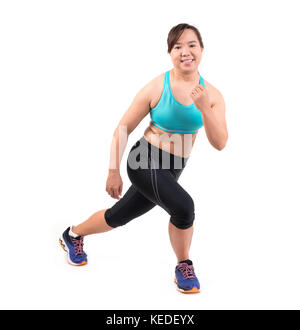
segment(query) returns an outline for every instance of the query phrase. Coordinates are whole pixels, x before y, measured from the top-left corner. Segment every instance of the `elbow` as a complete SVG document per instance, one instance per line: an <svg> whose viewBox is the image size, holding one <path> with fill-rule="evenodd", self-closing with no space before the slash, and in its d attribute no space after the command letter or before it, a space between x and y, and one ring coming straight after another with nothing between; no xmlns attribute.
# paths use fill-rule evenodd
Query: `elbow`
<svg viewBox="0 0 300 330"><path fill-rule="evenodd" d="M217 149L219 151L223 150L225 147L225 145L219 145L214 147L216 148L214 149Z"/></svg>
<svg viewBox="0 0 300 330"><path fill-rule="evenodd" d="M213 147L219 151L223 150L225 148L225 144L221 144L223 145L220 144L218 145L216 145Z"/></svg>
<svg viewBox="0 0 300 330"><path fill-rule="evenodd" d="M120 123L114 131L114 135L123 136L127 136L127 137L131 134L132 130L130 130L130 128L126 125L122 125Z"/></svg>
<svg viewBox="0 0 300 330"><path fill-rule="evenodd" d="M216 147L214 148L220 151L224 149L227 143L228 137L227 135L226 138L225 138L217 144L213 146Z"/></svg>

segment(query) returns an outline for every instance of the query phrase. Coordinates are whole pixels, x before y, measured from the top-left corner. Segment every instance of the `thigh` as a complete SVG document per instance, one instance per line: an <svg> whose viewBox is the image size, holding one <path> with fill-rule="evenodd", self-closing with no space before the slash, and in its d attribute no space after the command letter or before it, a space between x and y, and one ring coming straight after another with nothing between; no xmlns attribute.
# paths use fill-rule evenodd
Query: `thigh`
<svg viewBox="0 0 300 330"><path fill-rule="evenodd" d="M156 193L156 197L159 203L158 204L163 208L171 215L177 214L178 215L187 213L186 210L190 210L193 214L194 210L194 204L193 200L187 191L178 183L178 179L181 173L181 172L174 176L172 172L162 169L152 169L152 179L153 189Z"/></svg>
<svg viewBox="0 0 300 330"><path fill-rule="evenodd" d="M156 204L149 200L142 194L132 185L131 185L121 199L117 201L114 205L105 212L105 218L107 223L112 227L116 227L124 225L131 220L140 216L152 209Z"/></svg>
<svg viewBox="0 0 300 330"><path fill-rule="evenodd" d="M192 210L194 206L192 199L188 193L177 181L182 171L175 173L171 170L165 169L156 169L152 168L146 169L139 169L133 170L128 167L127 169L129 178L136 189L144 196L153 203L159 205L171 215L175 213L179 213L187 208L191 207Z"/></svg>
<svg viewBox="0 0 300 330"><path fill-rule="evenodd" d="M149 149L153 147L142 139L140 139L131 149L128 156L127 165L127 174L133 185L145 198L165 209L170 215L177 214L186 214L188 210L193 210L193 201L190 196L177 181L183 170L183 168L179 169L175 169L175 166L164 167L164 156L170 156L163 151L154 147L154 152L149 152Z"/></svg>

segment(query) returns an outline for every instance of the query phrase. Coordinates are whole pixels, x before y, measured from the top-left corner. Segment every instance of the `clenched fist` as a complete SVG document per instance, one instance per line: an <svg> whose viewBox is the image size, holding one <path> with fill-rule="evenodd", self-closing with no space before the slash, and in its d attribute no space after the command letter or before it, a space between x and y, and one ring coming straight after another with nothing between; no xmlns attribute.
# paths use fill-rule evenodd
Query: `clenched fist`
<svg viewBox="0 0 300 330"><path fill-rule="evenodd" d="M190 95L195 105L201 112L204 111L205 111L210 108L210 103L209 96L207 90L203 85L199 84L194 88L193 88Z"/></svg>

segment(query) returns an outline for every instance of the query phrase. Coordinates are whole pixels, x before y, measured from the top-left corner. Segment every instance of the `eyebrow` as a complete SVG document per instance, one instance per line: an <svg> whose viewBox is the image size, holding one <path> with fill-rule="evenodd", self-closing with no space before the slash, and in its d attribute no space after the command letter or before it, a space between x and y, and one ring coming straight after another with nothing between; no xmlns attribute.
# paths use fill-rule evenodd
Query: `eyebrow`
<svg viewBox="0 0 300 330"><path fill-rule="evenodd" d="M189 41L188 43L197 42L195 41ZM176 42L175 44L182 44L180 42Z"/></svg>

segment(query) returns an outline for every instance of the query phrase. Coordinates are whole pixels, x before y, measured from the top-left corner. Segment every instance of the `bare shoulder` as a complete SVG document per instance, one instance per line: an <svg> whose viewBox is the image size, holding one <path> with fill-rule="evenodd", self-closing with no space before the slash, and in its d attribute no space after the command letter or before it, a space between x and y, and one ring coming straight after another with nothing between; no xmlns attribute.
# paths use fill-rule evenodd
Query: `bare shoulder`
<svg viewBox="0 0 300 330"><path fill-rule="evenodd" d="M160 74L153 78L149 83L150 84L154 85L153 86L154 88L157 84L165 82L164 81L164 77L165 73L164 72Z"/></svg>
<svg viewBox="0 0 300 330"><path fill-rule="evenodd" d="M132 102L127 110L122 117L120 121L118 126L122 125L127 127L127 132L131 133L137 126L141 121L149 112L152 100L155 93L154 91L156 87L157 82L160 81L160 75L153 79L149 82L142 88L139 91L135 96Z"/></svg>
<svg viewBox="0 0 300 330"><path fill-rule="evenodd" d="M162 73L146 83L138 92L136 96L135 95L135 99L144 100L148 103L148 104L150 108L153 103L153 101L156 97L157 93L161 86L161 90L163 88L164 78L164 74Z"/></svg>
<svg viewBox="0 0 300 330"><path fill-rule="evenodd" d="M144 88L148 90L149 91L153 91L155 89L159 88L161 84L163 87L164 79L164 73L163 73L156 76L145 85Z"/></svg>
<svg viewBox="0 0 300 330"><path fill-rule="evenodd" d="M211 103L212 107L215 103L220 102L224 102L224 99L222 93L214 86L206 80L204 78L205 88L207 89Z"/></svg>
<svg viewBox="0 0 300 330"><path fill-rule="evenodd" d="M151 109L155 107L159 101L160 98L163 90L164 84L164 77L165 73L164 72L155 77L149 82L150 98L150 107Z"/></svg>

